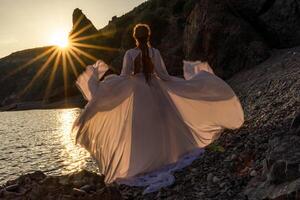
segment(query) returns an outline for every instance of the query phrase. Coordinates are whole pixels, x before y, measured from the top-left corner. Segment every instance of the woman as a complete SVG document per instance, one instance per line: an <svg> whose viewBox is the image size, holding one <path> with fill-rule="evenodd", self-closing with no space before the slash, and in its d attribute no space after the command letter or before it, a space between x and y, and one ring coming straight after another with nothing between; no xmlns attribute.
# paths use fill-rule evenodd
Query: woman
<svg viewBox="0 0 300 200"><path fill-rule="evenodd" d="M98 61L94 66L88 66L86 71L78 78L77 83L85 97L89 101L83 112L75 122L74 127L77 133L76 142L85 147L98 162L100 171L104 174L106 182L118 181L122 183L145 186L153 185L147 191L153 191L174 181L169 173L188 164L200 154L198 150L214 141L225 128L232 129L238 128L243 124L244 118L240 102L230 87L210 70L201 70L195 74L190 75L188 80L175 77L169 75L159 51L151 46L149 41L151 33L149 26L145 24L138 24L134 27L133 36L136 42L136 47L125 52L123 66L120 76L110 75L102 81L98 82L108 68L104 62ZM154 179L146 176L151 172L155 175ZM182 157L187 154L190 157Z"/></svg>

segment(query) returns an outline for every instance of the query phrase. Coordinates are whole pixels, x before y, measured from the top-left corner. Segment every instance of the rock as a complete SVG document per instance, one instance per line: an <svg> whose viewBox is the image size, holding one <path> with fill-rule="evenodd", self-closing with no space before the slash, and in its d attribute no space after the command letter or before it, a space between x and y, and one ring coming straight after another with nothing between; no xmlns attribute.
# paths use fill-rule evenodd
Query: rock
<svg viewBox="0 0 300 200"><path fill-rule="evenodd" d="M238 157L237 156L236 154L232 154L230 159L233 160L234 160Z"/></svg>
<svg viewBox="0 0 300 200"><path fill-rule="evenodd" d="M269 57L270 53L268 46L258 32L246 21L243 18L236 15L228 7L226 1L212 0L200 0L195 7L188 18L184 33L184 51L186 59L195 60L207 61L216 73L218 75L226 79L242 69L250 68L260 63Z"/></svg>
<svg viewBox="0 0 300 200"><path fill-rule="evenodd" d="M299 135L300 133L300 113L297 115L295 115L297 116L293 119L290 129L295 130L295 133L296 131Z"/></svg>
<svg viewBox="0 0 300 200"><path fill-rule="evenodd" d="M10 185L5 188L6 191L11 192L17 192L19 188L19 185L17 184L13 184L15 185Z"/></svg>
<svg viewBox="0 0 300 200"><path fill-rule="evenodd" d="M218 177L214 176L212 180L213 183L216 183L220 181L220 179Z"/></svg>
<svg viewBox="0 0 300 200"><path fill-rule="evenodd" d="M254 28L258 32L264 37L270 46L277 48L283 48L295 46L300 45L300 17L299 12L300 6L297 0L288 0L284 1L278 0L255 0L251 1L243 0L228 0L227 2L229 7L234 11L241 17L248 21Z"/></svg>
<svg viewBox="0 0 300 200"><path fill-rule="evenodd" d="M85 196L87 193L83 190L75 188L73 188L72 192L73 196L78 196L76 197Z"/></svg>
<svg viewBox="0 0 300 200"><path fill-rule="evenodd" d="M232 75L238 71L252 67L268 58L270 54L270 47L281 48L292 47L300 45L300 28L299 3L295 0L289 0L285 1L277 0L256 0L252 1L242 0L229 0L225 1L213 0L199 0L188 18L184 33L184 48L185 58L194 60L197 59L208 62L219 76L226 78Z"/></svg>
<svg viewBox="0 0 300 200"><path fill-rule="evenodd" d="M211 173L210 172L207 176L207 182L212 182L213 178L213 174Z"/></svg>
<svg viewBox="0 0 300 200"><path fill-rule="evenodd" d="M252 170L250 173L250 176L254 177L254 176L258 175L257 174L256 170Z"/></svg>
<svg viewBox="0 0 300 200"><path fill-rule="evenodd" d="M92 184L96 185L97 184L101 184L103 188L104 184L105 186L104 181L104 176L101 176L95 173L90 172L86 170L81 170L83 171L76 172L69 175L68 174L69 182L72 182L74 185L75 186L79 188L84 186L87 185Z"/></svg>
<svg viewBox="0 0 300 200"><path fill-rule="evenodd" d="M81 187L80 190L82 190L88 193L92 191L96 191L96 186L94 185L85 185Z"/></svg>
<svg viewBox="0 0 300 200"><path fill-rule="evenodd" d="M223 183L220 183L219 187L220 185L220 188L223 188L226 184L226 182L221 182Z"/></svg>
<svg viewBox="0 0 300 200"><path fill-rule="evenodd" d="M226 157L225 161L232 161L236 159L237 157L237 155L235 154L231 154L233 155L228 155L230 156Z"/></svg>
<svg viewBox="0 0 300 200"><path fill-rule="evenodd" d="M69 184L69 177L65 176L62 176L58 178L59 185L60 184L65 185Z"/></svg>
<svg viewBox="0 0 300 200"><path fill-rule="evenodd" d="M4 195L4 189L0 189L0 197L3 197Z"/></svg>
<svg viewBox="0 0 300 200"><path fill-rule="evenodd" d="M40 182L44 185L46 185L50 186L57 185L59 184L59 179L56 177L48 176L50 177L47 177Z"/></svg>

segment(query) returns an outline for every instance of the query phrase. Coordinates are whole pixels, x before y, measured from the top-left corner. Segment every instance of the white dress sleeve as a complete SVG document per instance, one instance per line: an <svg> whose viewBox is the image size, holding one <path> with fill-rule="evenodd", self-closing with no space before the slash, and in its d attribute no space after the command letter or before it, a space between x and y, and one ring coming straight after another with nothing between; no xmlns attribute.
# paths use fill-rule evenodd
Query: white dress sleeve
<svg viewBox="0 0 300 200"><path fill-rule="evenodd" d="M76 81L76 85L83 95L86 100L89 101L90 101L95 94L97 90L99 84L99 80L103 77L105 73L109 68L107 64L103 61L102 60L98 60L97 62L92 65L89 65L87 66L85 71L78 77Z"/></svg>
<svg viewBox="0 0 300 200"><path fill-rule="evenodd" d="M124 55L122 68L120 76L127 76L132 74L133 70L133 61L129 51L126 51L125 55Z"/></svg>
<svg viewBox="0 0 300 200"><path fill-rule="evenodd" d="M213 70L207 62L203 62L199 60L195 61L191 61L183 60L183 66L184 78L187 80L189 80L193 78L201 72L205 71L209 73L214 74Z"/></svg>
<svg viewBox="0 0 300 200"><path fill-rule="evenodd" d="M155 71L159 78L163 80L171 80L171 76L169 75L164 62L159 51L160 50L155 49L155 56L154 58L155 62L154 60Z"/></svg>

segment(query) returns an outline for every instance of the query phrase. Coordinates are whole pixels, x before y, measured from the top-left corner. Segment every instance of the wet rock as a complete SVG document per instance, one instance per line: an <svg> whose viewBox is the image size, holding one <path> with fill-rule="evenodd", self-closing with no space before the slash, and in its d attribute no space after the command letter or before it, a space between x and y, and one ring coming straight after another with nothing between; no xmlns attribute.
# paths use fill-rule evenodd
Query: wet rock
<svg viewBox="0 0 300 200"><path fill-rule="evenodd" d="M19 185L17 184L12 184L14 185L10 185L5 188L6 191L11 192L17 192L19 188Z"/></svg>
<svg viewBox="0 0 300 200"><path fill-rule="evenodd" d="M74 187L72 191L72 195L73 195L77 197L85 196L87 193L83 190L75 188Z"/></svg>
<svg viewBox="0 0 300 200"><path fill-rule="evenodd" d="M82 190L88 193L92 191L96 191L96 186L94 185L85 185L81 187L80 190Z"/></svg>

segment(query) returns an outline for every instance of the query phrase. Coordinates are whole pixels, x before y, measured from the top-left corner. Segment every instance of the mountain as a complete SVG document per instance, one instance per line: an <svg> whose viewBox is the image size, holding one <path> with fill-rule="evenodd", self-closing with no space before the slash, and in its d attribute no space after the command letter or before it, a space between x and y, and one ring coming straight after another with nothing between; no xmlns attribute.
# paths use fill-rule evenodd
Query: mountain
<svg viewBox="0 0 300 200"><path fill-rule="evenodd" d="M100 58L110 65L111 69L108 73L120 73L122 58L126 50L135 46L132 37L132 28L137 23L148 23L152 29L152 45L160 50L170 74L180 76L182 75L182 59L208 61L218 75L223 78L227 79L242 70L249 69L266 60L270 55L271 49L287 48L300 45L300 20L299 13L300 7L297 0L254 0L250 2L245 0L174 0L170 1L158 0L150 0L143 3L124 15L119 17L114 16L105 27L97 30L90 20L78 8L73 11L73 27L69 35L75 50L69 53L72 61L62 54L52 55L55 47L45 47L26 50L14 53L0 60L0 84L5 85L0 92L0 102L3 107L17 102L42 101L46 104L65 99L68 104L74 96L80 95L74 83L78 74L83 71L85 66L93 63ZM40 60L38 55L44 55ZM50 66L45 67L44 62Z"/></svg>

